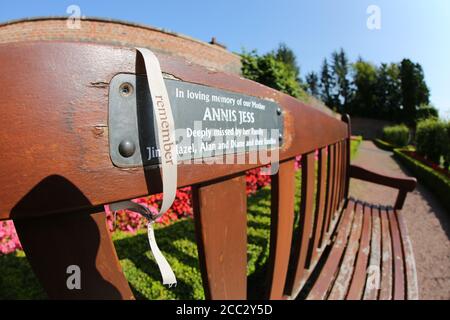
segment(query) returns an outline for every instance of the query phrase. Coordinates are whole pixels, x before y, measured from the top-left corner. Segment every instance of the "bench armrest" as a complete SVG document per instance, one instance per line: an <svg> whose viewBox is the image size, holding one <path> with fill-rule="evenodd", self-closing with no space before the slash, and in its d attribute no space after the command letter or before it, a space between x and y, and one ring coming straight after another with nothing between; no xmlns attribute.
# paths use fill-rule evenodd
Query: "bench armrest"
<svg viewBox="0 0 450 320"><path fill-rule="evenodd" d="M355 165L350 165L350 178L353 178L374 183L398 189L399 191L395 205L395 209L402 209L406 196L407 192L410 192L414 190L417 184L417 179L410 177L394 177L377 173L363 167Z"/></svg>

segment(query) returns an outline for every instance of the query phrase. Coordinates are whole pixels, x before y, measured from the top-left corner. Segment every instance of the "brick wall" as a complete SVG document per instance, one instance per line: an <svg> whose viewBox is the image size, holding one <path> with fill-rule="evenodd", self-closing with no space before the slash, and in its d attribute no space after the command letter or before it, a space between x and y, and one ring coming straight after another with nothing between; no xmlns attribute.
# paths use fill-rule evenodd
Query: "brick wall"
<svg viewBox="0 0 450 320"><path fill-rule="evenodd" d="M382 137L382 130L384 126L392 125L393 122L383 120L371 119L359 117L351 117L352 135L362 135L364 139L373 139Z"/></svg>
<svg viewBox="0 0 450 320"><path fill-rule="evenodd" d="M189 37L151 27L113 20L93 19L81 19L81 29L71 29L67 27L67 17L59 18L39 18L27 20L21 20L0 24L0 43L42 40L48 41L57 40L92 42L131 47L141 46L150 48L156 52L179 56L200 65L222 71L239 74L241 68L240 57L228 51L220 46L199 41Z"/></svg>

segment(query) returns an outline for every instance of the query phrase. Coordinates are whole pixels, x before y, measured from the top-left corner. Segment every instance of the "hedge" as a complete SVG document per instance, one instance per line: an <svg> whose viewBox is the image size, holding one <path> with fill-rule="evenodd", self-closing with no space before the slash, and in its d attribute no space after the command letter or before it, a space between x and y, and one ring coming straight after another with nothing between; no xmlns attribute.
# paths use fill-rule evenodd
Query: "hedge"
<svg viewBox="0 0 450 320"><path fill-rule="evenodd" d="M432 118L433 119L427 119L419 122L417 126L416 137L417 151L428 159L439 165L441 156L445 157L447 151L447 147L450 143L448 139L447 130L447 123L441 120Z"/></svg>
<svg viewBox="0 0 450 320"><path fill-rule="evenodd" d="M374 142L374 144L379 148L386 151L390 151L392 152L395 148L399 147L380 139L376 139L372 141Z"/></svg>
<svg viewBox="0 0 450 320"><path fill-rule="evenodd" d="M447 210L450 211L450 178L449 178L430 167L404 153L405 149L396 148L398 149L394 149L394 157L399 160L402 164L410 170L417 179L433 192Z"/></svg>
<svg viewBox="0 0 450 320"><path fill-rule="evenodd" d="M389 126L387 126L383 128L383 140L388 142L399 147L402 147L407 145L409 140L409 130L407 126L403 124L399 125Z"/></svg>

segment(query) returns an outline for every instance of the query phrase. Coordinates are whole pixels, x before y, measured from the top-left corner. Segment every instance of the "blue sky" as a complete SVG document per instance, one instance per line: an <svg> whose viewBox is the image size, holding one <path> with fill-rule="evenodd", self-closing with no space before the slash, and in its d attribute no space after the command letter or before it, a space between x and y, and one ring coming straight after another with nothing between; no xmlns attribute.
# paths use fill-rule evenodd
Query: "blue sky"
<svg viewBox="0 0 450 320"><path fill-rule="evenodd" d="M248 50L257 49L259 53L264 53L276 47L280 42L284 42L296 52L301 69L302 75L313 70L318 71L324 57L329 56L333 50L343 47L353 61L359 56L374 63L387 62L397 62L406 57L421 64L424 68L426 80L431 90L431 101L440 111L441 116L450 118L450 0L347 0L343 1L325 0L307 1L283 0L259 1L255 0L225 1L202 0L180 1L173 0L155 1L143 1L133 0L121 1L103 0L89 1L81 0L61 1L49 0L33 1L15 0L1 3L0 22L25 17L67 15L66 10L69 5L76 4L81 8L82 15L89 16L113 18L146 24L174 31L208 42L213 35L222 43L226 44L230 50L240 52L243 47ZM365 24L369 16L366 12L369 5L377 5L381 11L381 30L369 30Z"/></svg>

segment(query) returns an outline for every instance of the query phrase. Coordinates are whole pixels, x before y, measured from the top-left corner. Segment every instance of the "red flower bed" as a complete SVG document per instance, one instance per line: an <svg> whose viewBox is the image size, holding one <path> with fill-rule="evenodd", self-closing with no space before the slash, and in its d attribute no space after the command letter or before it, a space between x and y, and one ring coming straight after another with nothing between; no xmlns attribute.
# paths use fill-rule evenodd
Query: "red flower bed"
<svg viewBox="0 0 450 320"><path fill-rule="evenodd" d="M106 204L105 209L107 217L107 223L110 231L119 230L133 233L146 225L146 221L140 214L127 210L118 211L115 215ZM166 225L181 218L192 217L193 213L191 191L191 186L177 190L176 198L172 206L157 222ZM22 248L18 238L12 221L0 221L0 254L7 254ZM247 194L252 194L270 183L270 175L260 175L260 168L248 171L246 177L246 188ZM162 194L155 195L134 199L133 201L147 207L156 214L162 202Z"/></svg>
<svg viewBox="0 0 450 320"><path fill-rule="evenodd" d="M105 209L107 219L107 223L110 231L119 230L133 233L146 225L146 221L140 214L127 210L121 210L114 214L106 204ZM193 213L192 204L192 190L190 186L177 190L176 198L171 208L161 217L156 222L166 225L181 218L192 217ZM13 222L9 221L0 221L0 254L8 254L22 248L15 229ZM261 174L261 168L249 170L246 175L246 191L248 195L253 194L264 186L270 184L271 176ZM145 206L156 214L162 202L162 193L150 196L144 197L132 200L135 202ZM295 163L296 171L301 167L301 156L297 156ZM316 150L316 161L319 153Z"/></svg>
<svg viewBox="0 0 450 320"><path fill-rule="evenodd" d="M412 151L402 150L402 152L413 158L418 161L432 168L445 176L450 178L450 173L448 170L441 167L437 164L425 158L421 155L414 151Z"/></svg>

